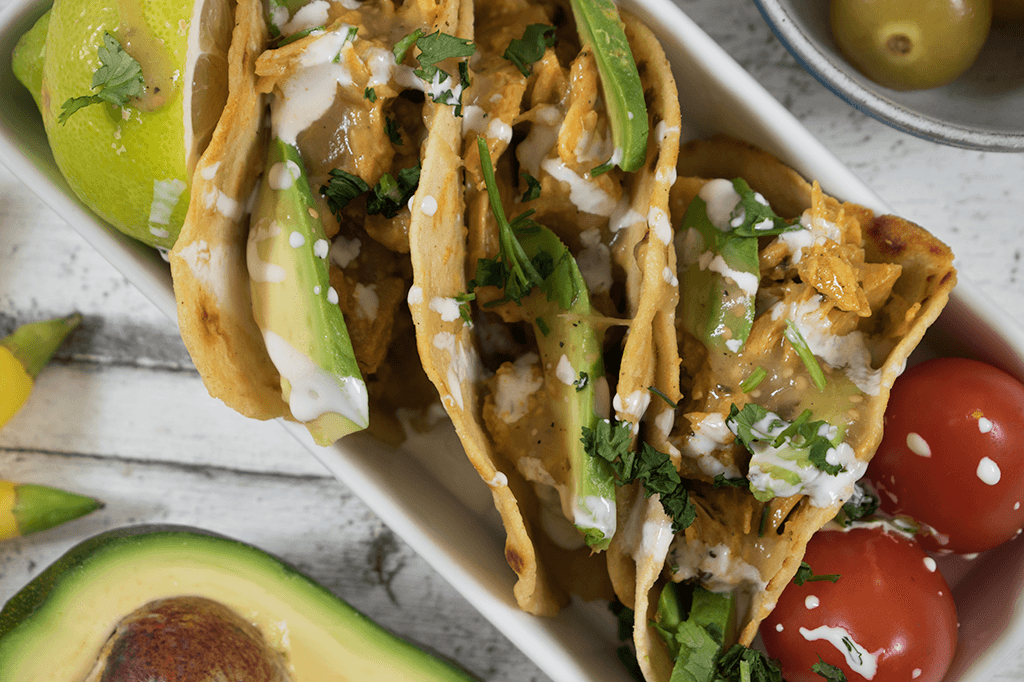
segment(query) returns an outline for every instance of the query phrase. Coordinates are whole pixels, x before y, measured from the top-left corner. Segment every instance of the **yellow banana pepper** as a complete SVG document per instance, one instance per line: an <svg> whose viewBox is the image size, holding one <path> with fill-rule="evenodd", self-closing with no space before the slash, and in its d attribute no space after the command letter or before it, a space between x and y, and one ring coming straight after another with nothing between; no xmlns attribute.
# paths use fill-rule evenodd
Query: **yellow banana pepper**
<svg viewBox="0 0 1024 682"><path fill-rule="evenodd" d="M81 317L77 312L67 317L27 324L20 327L8 336L0 340L0 428L22 407L29 396L36 377L66 337L81 322Z"/></svg>
<svg viewBox="0 0 1024 682"><path fill-rule="evenodd" d="M46 486L30 484L18 484L8 481L0 481L0 540L18 537L44 530L77 518L101 508L104 504L92 498Z"/></svg>

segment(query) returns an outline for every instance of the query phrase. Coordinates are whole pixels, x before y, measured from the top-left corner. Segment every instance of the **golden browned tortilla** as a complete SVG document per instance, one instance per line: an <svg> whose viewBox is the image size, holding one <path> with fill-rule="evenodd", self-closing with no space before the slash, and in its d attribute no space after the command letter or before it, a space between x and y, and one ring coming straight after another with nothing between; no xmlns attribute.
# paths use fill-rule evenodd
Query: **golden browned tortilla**
<svg viewBox="0 0 1024 682"><path fill-rule="evenodd" d="M682 477L689 479L697 520L675 538L667 529L670 521L651 503L638 505L635 522L663 528L659 539L637 544L637 610L653 619L661 581L694 581L712 590L736 590L742 597L737 640L747 646L798 569L809 537L833 517L852 492L852 483L828 503L816 506L810 495L800 494L759 502L747 487L713 486L716 475L745 475L750 455L722 425L731 407L754 402L790 420L804 407L831 415L846 429L844 439L865 467L881 439L884 410L892 383L903 370L909 356L946 303L957 278L949 249L919 226L893 216L876 216L864 207L833 200L769 154L734 139L717 137L685 144L679 153L679 179L673 189L672 213L675 226L706 179L743 177L783 217L805 216L814 226L814 239L796 255L783 238L762 238L759 250L760 274L757 314L749 338L739 354L715 355L683 329L659 353L675 355L678 370L659 374L658 388L680 402L672 419L658 422L647 432L651 445L674 456ZM783 336L786 319L802 315L837 338L859 336L869 355L874 384L866 391L852 384L852 369L823 365L828 381L823 392L810 383L804 366ZM668 680L673 665L648 619L638 617L634 640L642 668L649 680ZM770 371L768 380L747 394L738 386L758 365ZM680 306L685 306L686 292L681 292ZM858 375L860 386L872 383ZM676 237L681 248L686 235Z"/></svg>
<svg viewBox="0 0 1024 682"><path fill-rule="evenodd" d="M675 293L665 267L674 268L668 213L669 191L675 175L680 116L674 80L662 50L647 28L626 14L623 19L644 88L650 124L647 159L642 169L629 175L617 169L590 179L588 170L608 159L595 150L610 135L593 56L581 47L566 3L501 0L463 4L462 36L474 38L478 52L471 62L471 86L464 95L464 119L442 123L462 128L462 148L446 146L428 157L436 164L426 176L445 220L413 225L410 236L415 281L409 297L423 366L437 387L472 464L490 488L507 533L505 557L518 578L514 594L520 607L534 614L553 615L575 594L588 599L613 597L608 563L613 561L621 575L621 556L592 552L561 513L557 490L569 473L566 453L560 451L540 366L528 363L534 347L515 333L523 327L513 304L478 309L472 326L447 314L442 304L466 292L478 259L495 256L498 232L486 194L476 143L477 134L485 137L508 215L533 207L536 221L553 229L578 261L597 262L597 267L582 266L594 309L610 320L605 350L622 359L618 371L609 378L618 419L638 422L656 371L652 328ZM532 66L529 78L500 55L531 24L557 25L558 43ZM542 167L546 159L586 178L600 200L583 208L573 199L570 184ZM498 401L498 379L521 371L532 388L520 402ZM512 170L516 151L520 168L539 179L540 198L516 207L523 188ZM477 290L478 302L496 299L495 291Z"/></svg>
<svg viewBox="0 0 1024 682"><path fill-rule="evenodd" d="M266 123L269 109L305 95L294 83L311 84L335 97L327 112L299 133L296 140L330 245L329 282L337 295L360 370L370 393L371 433L392 443L401 441L407 424L438 398L417 359L413 326L406 299L412 276L409 233L414 214L421 220L439 219L444 213L418 211L415 201L428 183L421 183L411 205L401 207L394 217L367 214L365 195L352 200L336 216L320 191L336 169L353 174L372 187L387 173L393 177L416 164L438 168L428 157L432 149L457 144L458 128L441 124L453 106L437 104L417 90L410 65L390 66L378 56L391 54L396 43L415 31L454 33L459 2L368 0L357 5L334 1L326 8L326 28L285 44L270 41L261 3L241 0L236 11L236 26L230 50L229 99L212 138L194 173L192 199L186 223L170 257L182 337L210 393L244 415L260 419L291 416L282 396L280 376L268 355L253 316L246 257L250 205L262 171L270 130ZM303 59L331 41L332 28L358 26L358 36L344 52L350 83L308 78L319 62Z"/></svg>

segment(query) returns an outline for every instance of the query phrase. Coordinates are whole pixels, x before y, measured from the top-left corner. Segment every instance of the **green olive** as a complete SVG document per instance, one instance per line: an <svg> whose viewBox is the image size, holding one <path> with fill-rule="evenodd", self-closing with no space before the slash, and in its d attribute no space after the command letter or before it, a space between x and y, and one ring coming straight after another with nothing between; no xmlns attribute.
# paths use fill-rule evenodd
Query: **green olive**
<svg viewBox="0 0 1024 682"><path fill-rule="evenodd" d="M831 25L836 42L844 55L857 69L879 84L895 90L915 90L943 85L955 79L974 63L988 34L992 16L992 0L831 0Z"/></svg>

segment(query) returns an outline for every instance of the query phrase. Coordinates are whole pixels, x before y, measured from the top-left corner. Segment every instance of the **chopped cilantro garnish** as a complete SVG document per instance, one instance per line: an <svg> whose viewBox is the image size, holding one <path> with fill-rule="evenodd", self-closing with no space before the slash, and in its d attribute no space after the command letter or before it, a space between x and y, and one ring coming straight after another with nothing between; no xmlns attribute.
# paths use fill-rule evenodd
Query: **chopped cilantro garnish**
<svg viewBox="0 0 1024 682"><path fill-rule="evenodd" d="M472 41L447 34L439 31L416 39L416 46L422 51L418 57L421 68L432 66L446 59L468 57L472 56L476 50L476 46Z"/></svg>
<svg viewBox="0 0 1024 682"><path fill-rule="evenodd" d="M823 390L826 384L826 380L823 372L807 342L792 320L786 318L786 328L784 332L785 337L791 344L808 371L814 384L819 390Z"/></svg>
<svg viewBox="0 0 1024 682"><path fill-rule="evenodd" d="M530 65L542 58L547 47L552 47L556 43L555 27L541 24L532 24L525 27L522 39L512 39L504 54L503 58L513 63L526 78L530 76Z"/></svg>
<svg viewBox="0 0 1024 682"><path fill-rule="evenodd" d="M535 288L542 286L546 275L552 271L551 256L542 252L531 261L516 236L518 232L534 228L537 224L528 218L534 211L528 211L509 222L504 212L494 173L494 169L486 142L482 137L478 137L478 145L483 173L492 211L499 228L499 253L492 259L478 259L476 276L470 283L470 290L479 286L495 286L504 290L504 298L491 305L508 301L519 303ZM547 260L539 263L537 258L544 254ZM543 275L541 269L548 270Z"/></svg>
<svg viewBox="0 0 1024 682"><path fill-rule="evenodd" d="M364 98L368 100L372 103L376 101L377 97L375 89L371 87L367 87L364 91Z"/></svg>
<svg viewBox="0 0 1024 682"><path fill-rule="evenodd" d="M276 40L272 41L272 46L276 49L297 41L312 34L315 31L324 31L324 25L318 25L301 30L287 36L279 34ZM333 60L337 62L337 57Z"/></svg>
<svg viewBox="0 0 1024 682"><path fill-rule="evenodd" d="M834 520L844 527L848 526L853 522L869 517L877 511L880 503L878 497L864 487L859 481L854 487L854 491L850 498L844 503Z"/></svg>
<svg viewBox="0 0 1024 682"><path fill-rule="evenodd" d="M581 391L585 389L589 382L589 376L587 372L581 371L577 380L573 382L574 388L575 386L577 392Z"/></svg>
<svg viewBox="0 0 1024 682"><path fill-rule="evenodd" d="M695 518L695 508L689 497L688 490L679 475L669 455L656 450L647 443L643 443L639 452L629 450L631 439L632 426L628 421L616 422L601 419L592 430L584 426L581 439L588 454L607 460L618 479L619 486L638 481L643 484L646 498L658 492L663 509L673 520L672 531L678 532L690 526Z"/></svg>
<svg viewBox="0 0 1024 682"><path fill-rule="evenodd" d="M524 179L527 184L527 189L520 200L525 203L536 199L540 196L541 190L541 182L528 173L524 171L519 174Z"/></svg>
<svg viewBox="0 0 1024 682"><path fill-rule="evenodd" d="M420 164L399 171L397 179L389 173L385 173L373 188L367 200L367 215L381 214L388 218L393 218L402 207L406 205L415 192L419 182ZM349 202L362 194L371 190L370 186L359 177L340 169L331 169L329 183L320 188L320 193L327 198L329 208L340 220L340 213Z"/></svg>
<svg viewBox="0 0 1024 682"><path fill-rule="evenodd" d="M429 84L439 85L450 79L451 75L436 65L440 62L452 58L467 58L475 53L477 47L471 41L438 31L431 34L417 37L415 44L421 50L418 59L420 66L413 73ZM460 83L459 95L455 96L451 88L429 94L435 103L456 105L456 116L461 115L461 93L469 84L468 64L463 60L458 64Z"/></svg>
<svg viewBox="0 0 1024 682"><path fill-rule="evenodd" d="M330 178L327 185L320 186L320 194L326 198L330 209L340 220L340 213L349 202L370 189L369 185L357 176L336 168L329 171Z"/></svg>
<svg viewBox="0 0 1024 682"><path fill-rule="evenodd" d="M397 42L393 48L393 53L396 60L396 64L401 64L405 59L409 50L423 35L422 29L417 29Z"/></svg>
<svg viewBox="0 0 1024 682"><path fill-rule="evenodd" d="M778 216L764 200L762 196L751 189L746 181L741 178L736 178L732 182L741 199L734 211L734 216L741 212L744 217L743 222L732 231L733 235L744 237L757 237L782 234L780 233L802 229L798 219L787 220Z"/></svg>
<svg viewBox="0 0 1024 682"><path fill-rule="evenodd" d="M399 171L397 179L388 173L384 174L373 190L367 201L367 213L371 215L381 214L388 218L394 218L400 209L407 205L409 200L414 194L418 185L420 174L420 163L416 165Z"/></svg>
<svg viewBox="0 0 1024 682"><path fill-rule="evenodd" d="M767 371L760 367L758 367L753 370L750 375L740 383L740 388L744 393L748 393L756 388L767 376Z"/></svg>
<svg viewBox="0 0 1024 682"><path fill-rule="evenodd" d="M785 682L777 661L769 658L759 650L747 648L739 644L735 644L721 655L717 662L715 671L718 676L715 681L728 682Z"/></svg>
<svg viewBox="0 0 1024 682"><path fill-rule="evenodd" d="M457 295L455 299L459 306L459 315L468 326L472 324L471 312L469 303L476 299L476 294L471 292Z"/></svg>
<svg viewBox="0 0 1024 682"><path fill-rule="evenodd" d="M401 146L403 143L401 133L397 122L394 118L387 117L385 120L385 132L393 144Z"/></svg>
<svg viewBox="0 0 1024 682"><path fill-rule="evenodd" d="M844 672L838 667L824 662L818 655L819 662L812 665L811 670L823 678L828 682L847 682L847 678Z"/></svg>
<svg viewBox="0 0 1024 682"><path fill-rule="evenodd" d="M124 50L118 41L109 33L103 33L103 45L97 48L97 55L102 65L94 72L91 87L99 90L96 94L71 98L64 102L58 120L61 124L65 124L69 117L79 110L92 104L107 102L123 108L131 97L140 97L145 90L143 73L140 64Z"/></svg>
<svg viewBox="0 0 1024 682"><path fill-rule="evenodd" d="M550 328L543 318L537 317L534 321L536 325L545 337L549 335L550 331Z"/></svg>
<svg viewBox="0 0 1024 682"><path fill-rule="evenodd" d="M745 477L731 478L726 477L725 474L721 473L716 475L713 484L713 488L730 487L745 487L749 485L749 481Z"/></svg>
<svg viewBox="0 0 1024 682"><path fill-rule="evenodd" d="M781 456L788 455L796 459L806 457L813 466L829 475L836 475L845 469L842 465L827 462L827 453L838 444L825 435L834 428L824 420L810 422L811 410L805 410L791 424L758 405L749 402L741 411L733 404L726 424L748 450L757 455L757 448L754 444L759 443L784 452Z"/></svg>
<svg viewBox="0 0 1024 682"><path fill-rule="evenodd" d="M807 563L802 561L797 571L792 580L796 585L801 586L808 582L812 582L827 581L835 583L839 580L841 574L815 574L812 569Z"/></svg>
<svg viewBox="0 0 1024 682"><path fill-rule="evenodd" d="M670 399L666 394L654 386L649 386L648 391L660 398L668 404L671 408L676 409L678 406L678 404Z"/></svg>
<svg viewBox="0 0 1024 682"><path fill-rule="evenodd" d="M596 177L605 173L609 171L614 167L615 167L616 163L612 161L609 161L605 163L595 167L590 170L589 175L592 177Z"/></svg>

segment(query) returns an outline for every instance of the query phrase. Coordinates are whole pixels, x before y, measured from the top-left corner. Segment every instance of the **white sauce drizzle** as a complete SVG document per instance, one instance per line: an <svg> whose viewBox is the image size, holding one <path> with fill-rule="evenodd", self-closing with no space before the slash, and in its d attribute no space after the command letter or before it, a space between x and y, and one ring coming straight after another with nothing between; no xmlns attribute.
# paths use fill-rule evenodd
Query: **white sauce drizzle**
<svg viewBox="0 0 1024 682"><path fill-rule="evenodd" d="M861 675L868 680L872 680L877 672L877 658L885 649L881 649L869 654L864 648L855 642L849 632L842 628L825 626L821 626L813 630L802 627L798 631L808 641L825 640L831 644L844 655L847 664L852 671Z"/></svg>
<svg viewBox="0 0 1024 682"><path fill-rule="evenodd" d="M288 400L292 415L301 422L309 422L327 413L337 413L364 428L368 425L368 413L364 411L368 399L366 386L360 377L340 376L326 371L319 367L308 357L300 352L285 339L271 330L266 330L263 335L268 354L284 380L290 385Z"/></svg>

